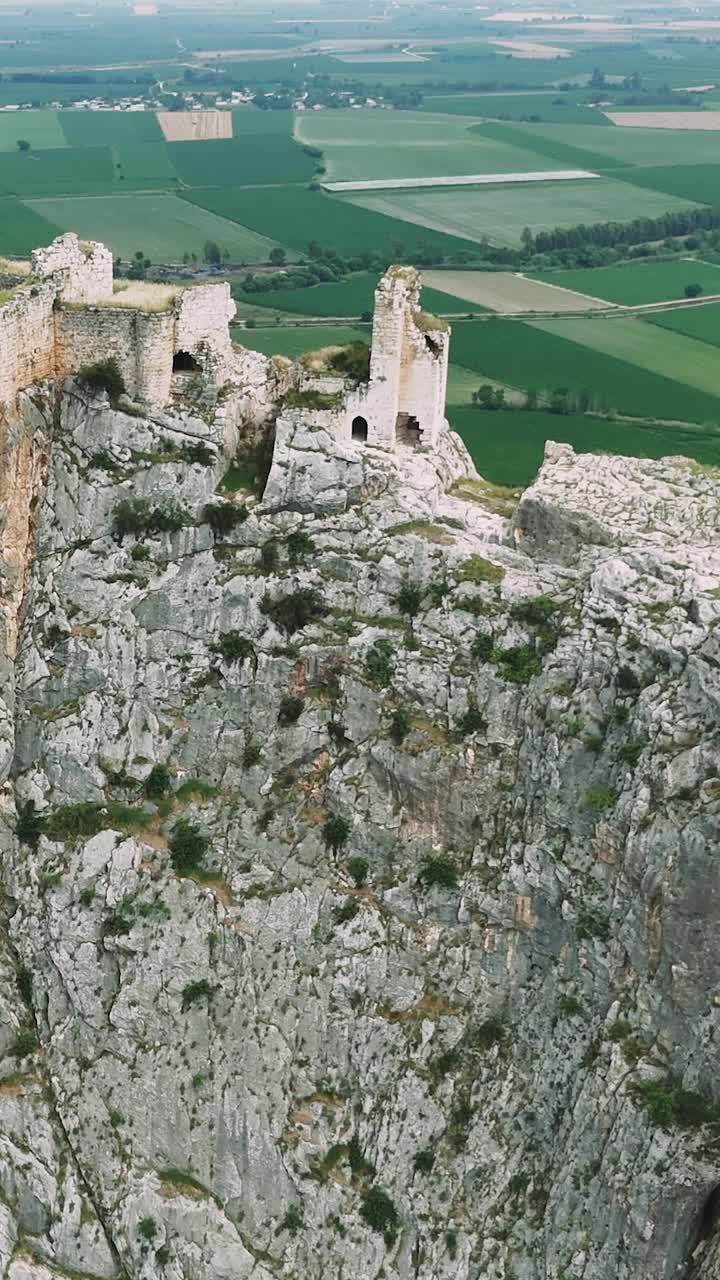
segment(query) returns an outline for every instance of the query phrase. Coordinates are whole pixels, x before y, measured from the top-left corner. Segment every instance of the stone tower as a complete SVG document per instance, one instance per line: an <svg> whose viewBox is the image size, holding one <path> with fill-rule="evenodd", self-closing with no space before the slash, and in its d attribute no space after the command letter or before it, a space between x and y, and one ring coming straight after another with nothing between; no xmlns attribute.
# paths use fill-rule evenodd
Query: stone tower
<svg viewBox="0 0 720 1280"><path fill-rule="evenodd" d="M374 311L369 383L348 399L346 429L352 439L395 448L398 443L434 447L444 418L449 346L449 328L446 322L421 311L419 304L421 278L416 269L407 265L388 268L376 289Z"/></svg>

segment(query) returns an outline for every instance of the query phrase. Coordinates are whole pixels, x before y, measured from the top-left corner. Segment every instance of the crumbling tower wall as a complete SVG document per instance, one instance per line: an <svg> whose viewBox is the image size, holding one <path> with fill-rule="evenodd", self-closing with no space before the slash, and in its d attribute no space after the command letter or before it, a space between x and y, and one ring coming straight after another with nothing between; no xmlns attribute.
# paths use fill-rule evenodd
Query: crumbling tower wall
<svg viewBox="0 0 720 1280"><path fill-rule="evenodd" d="M387 271L376 288L368 385L348 398L343 435L392 448L403 443L434 447L444 420L449 348L449 329L446 323L421 311L419 303L421 279L415 267L395 266Z"/></svg>

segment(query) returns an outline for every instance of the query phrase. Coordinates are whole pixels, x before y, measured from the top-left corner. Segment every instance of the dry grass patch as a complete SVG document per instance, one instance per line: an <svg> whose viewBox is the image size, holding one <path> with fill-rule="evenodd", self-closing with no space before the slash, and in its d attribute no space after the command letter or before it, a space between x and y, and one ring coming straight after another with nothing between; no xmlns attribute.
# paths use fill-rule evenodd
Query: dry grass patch
<svg viewBox="0 0 720 1280"><path fill-rule="evenodd" d="M641 128L699 131L720 131L720 111L690 112L671 112L607 112L603 113L617 126Z"/></svg>
<svg viewBox="0 0 720 1280"><path fill-rule="evenodd" d="M200 111L156 112L157 119L165 138L168 142L233 138L232 112L228 111L207 110Z"/></svg>
<svg viewBox="0 0 720 1280"><path fill-rule="evenodd" d="M568 48L540 44L528 41L511 39L499 39L489 39L489 43L509 50L512 56L524 59L556 59L569 57L572 52Z"/></svg>
<svg viewBox="0 0 720 1280"><path fill-rule="evenodd" d="M480 478L476 479L467 477L463 477L453 483L449 491L450 495L465 501L473 501L491 513L507 517L511 516L523 491L522 488L515 488L492 483Z"/></svg>
<svg viewBox="0 0 720 1280"><path fill-rule="evenodd" d="M94 304L102 307L131 308L145 311L158 312L167 310L173 305L178 291L177 287L141 281L130 281L116 280L113 287L113 298Z"/></svg>

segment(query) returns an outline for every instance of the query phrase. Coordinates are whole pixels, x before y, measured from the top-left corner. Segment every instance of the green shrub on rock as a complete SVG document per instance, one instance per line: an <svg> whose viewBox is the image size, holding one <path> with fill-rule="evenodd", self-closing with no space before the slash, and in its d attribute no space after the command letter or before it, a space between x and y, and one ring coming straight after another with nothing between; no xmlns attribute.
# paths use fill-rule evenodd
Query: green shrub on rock
<svg viewBox="0 0 720 1280"><path fill-rule="evenodd" d="M181 875L186 875L199 868L203 861L209 846L209 840L198 827L185 819L179 819L173 828L169 843L171 862L176 872Z"/></svg>

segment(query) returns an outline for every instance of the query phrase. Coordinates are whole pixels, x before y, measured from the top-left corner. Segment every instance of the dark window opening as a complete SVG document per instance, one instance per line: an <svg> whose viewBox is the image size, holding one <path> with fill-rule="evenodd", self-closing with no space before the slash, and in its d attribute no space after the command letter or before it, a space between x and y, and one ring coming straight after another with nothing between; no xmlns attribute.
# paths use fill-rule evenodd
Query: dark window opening
<svg viewBox="0 0 720 1280"><path fill-rule="evenodd" d="M425 335L425 342L428 349L432 355L437 356L440 354L441 349L440 344L427 335Z"/></svg>
<svg viewBox="0 0 720 1280"><path fill-rule="evenodd" d="M421 434L418 419L411 415L405 413L401 413L397 415L396 426L396 437L398 442L415 447L421 443Z"/></svg>
<svg viewBox="0 0 720 1280"><path fill-rule="evenodd" d="M174 372L201 372L201 367L197 360L187 351L179 351L174 355L172 368Z"/></svg>
<svg viewBox="0 0 720 1280"><path fill-rule="evenodd" d="M361 416L357 416L352 420L351 433L352 439L361 442L366 442L368 438L368 424L365 418Z"/></svg>

